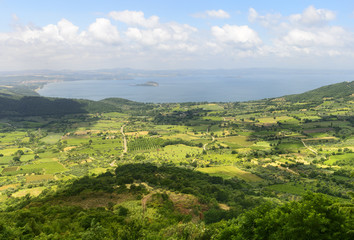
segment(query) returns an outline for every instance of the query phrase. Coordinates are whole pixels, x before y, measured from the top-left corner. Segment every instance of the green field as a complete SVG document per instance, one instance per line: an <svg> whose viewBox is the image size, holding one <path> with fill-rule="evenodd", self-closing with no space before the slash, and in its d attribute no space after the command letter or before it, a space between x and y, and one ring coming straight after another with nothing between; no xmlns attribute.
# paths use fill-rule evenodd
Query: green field
<svg viewBox="0 0 354 240"><path fill-rule="evenodd" d="M62 135L63 134L55 133L50 133L45 137L40 140L48 144L53 144L57 142L61 139Z"/></svg>
<svg viewBox="0 0 354 240"><path fill-rule="evenodd" d="M248 141L248 137L244 136L230 136L232 137L218 138L218 141L228 144L231 144L231 146L246 147L252 146L253 144L253 142L252 141Z"/></svg>
<svg viewBox="0 0 354 240"><path fill-rule="evenodd" d="M299 195L299 196L305 193L306 191L304 188L304 186L299 184L296 185L292 184L276 184L278 185L273 185L266 187L269 189L274 190L278 192L287 193L292 194Z"/></svg>
<svg viewBox="0 0 354 240"><path fill-rule="evenodd" d="M339 162L339 163L343 160L354 161L354 153L345 153L347 154L339 155L334 155L329 157L329 160L328 160L323 163L330 165L332 165Z"/></svg>
<svg viewBox="0 0 354 240"><path fill-rule="evenodd" d="M24 170L32 170L43 169L46 174L52 174L65 171L66 169L63 165L56 161L52 161L48 162L34 162L33 164L23 165L21 168Z"/></svg>
<svg viewBox="0 0 354 240"><path fill-rule="evenodd" d="M217 167L199 168L197 170L208 174L214 176L219 176L228 179L235 177L236 177L249 182L258 182L262 181L262 179L256 175L252 174L252 173L241 170L238 168L234 166L215 166Z"/></svg>

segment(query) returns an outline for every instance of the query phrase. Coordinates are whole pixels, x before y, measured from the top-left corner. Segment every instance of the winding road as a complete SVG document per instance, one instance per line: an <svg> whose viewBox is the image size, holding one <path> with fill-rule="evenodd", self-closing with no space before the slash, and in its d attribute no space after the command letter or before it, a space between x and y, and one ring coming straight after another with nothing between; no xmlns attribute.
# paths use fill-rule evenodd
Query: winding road
<svg viewBox="0 0 354 240"><path fill-rule="evenodd" d="M206 148L209 143L205 143L203 146L203 150L206 151ZM212 142L210 143L213 143L215 141L215 137L214 136L210 136L212 137Z"/></svg>

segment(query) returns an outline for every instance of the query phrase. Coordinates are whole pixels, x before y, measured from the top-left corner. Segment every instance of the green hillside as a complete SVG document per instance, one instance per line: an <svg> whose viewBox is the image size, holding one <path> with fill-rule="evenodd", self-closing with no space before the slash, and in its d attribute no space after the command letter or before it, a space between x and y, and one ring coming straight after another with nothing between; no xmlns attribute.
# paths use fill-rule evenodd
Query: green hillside
<svg viewBox="0 0 354 240"><path fill-rule="evenodd" d="M347 99L352 95L354 94L354 81L350 82L343 82L326 86L321 87L301 94L297 94L285 96L284 97L286 100L294 102L299 102L314 101L318 102L323 101L324 98Z"/></svg>

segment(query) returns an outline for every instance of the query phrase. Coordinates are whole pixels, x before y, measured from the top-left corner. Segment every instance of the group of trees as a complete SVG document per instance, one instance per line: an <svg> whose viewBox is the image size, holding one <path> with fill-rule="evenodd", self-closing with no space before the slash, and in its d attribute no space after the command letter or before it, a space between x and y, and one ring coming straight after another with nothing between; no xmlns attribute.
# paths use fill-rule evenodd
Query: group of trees
<svg viewBox="0 0 354 240"><path fill-rule="evenodd" d="M353 214L354 204L333 202L324 194L306 193L300 201L293 201L280 205L266 201L256 202L244 196L236 199L233 188L239 193L240 184L184 169L166 166L159 167L148 164L124 165L116 169L116 175L108 172L95 177L84 177L56 192L46 192L36 199L31 199L28 195L18 201L0 214L0 239L153 239L218 239L222 240L235 239L335 239L348 240L354 238L354 219ZM100 192L113 193L127 193L135 195L148 194L147 190L141 185L131 185L130 189L123 187L115 188L117 183L124 187L126 183L134 183L143 181L156 188L161 188L167 190L184 192L198 196L201 203L204 196L214 199L209 203L204 203L204 209L200 216L204 216L197 222L191 222L191 216L178 212L174 204L166 193L158 193L151 195L146 207L155 209L156 213L155 217L137 217L126 207L109 202L108 207L90 208L86 209L61 203L65 197L80 196L89 196ZM229 210L223 210L218 207L218 202L240 202L244 199L244 207L240 206Z"/></svg>
<svg viewBox="0 0 354 240"><path fill-rule="evenodd" d="M215 239L284 239L290 240L307 239L354 239L354 220L353 216L354 204L349 205L342 205L334 202L324 195L320 194L307 193L300 201L294 201L278 206L268 203L262 205L244 213L243 215L236 219L231 220L227 222L221 222L214 226L219 232Z"/></svg>

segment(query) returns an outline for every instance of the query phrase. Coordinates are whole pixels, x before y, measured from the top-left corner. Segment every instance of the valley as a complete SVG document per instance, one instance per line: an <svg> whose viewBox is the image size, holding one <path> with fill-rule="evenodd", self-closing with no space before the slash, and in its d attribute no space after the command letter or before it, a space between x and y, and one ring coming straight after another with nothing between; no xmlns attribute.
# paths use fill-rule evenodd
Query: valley
<svg viewBox="0 0 354 240"><path fill-rule="evenodd" d="M315 210L311 224L300 228L312 228L313 240L321 231L331 237L339 236L343 239L349 239L353 235L354 183L354 96L354 82L342 82L299 94L246 102L211 103L207 102L169 103L142 103L113 98L96 101L21 96L2 90L0 94L0 168L0 216L1 234L15 240L19 235L32 239L120 239L229 239L251 239L266 228L267 221L279 221L266 236L281 239L278 234L290 234L294 231L300 232L297 223L292 224L285 216L297 219L295 209L306 210L310 206ZM325 230L317 230L312 221L319 221L325 212L329 224ZM259 223L259 228L247 229L247 220ZM15 219L10 225L4 224L10 219ZM292 239L301 239L301 235L294 235ZM72 226L66 225L73 218ZM283 226L284 221L291 225Z"/></svg>

